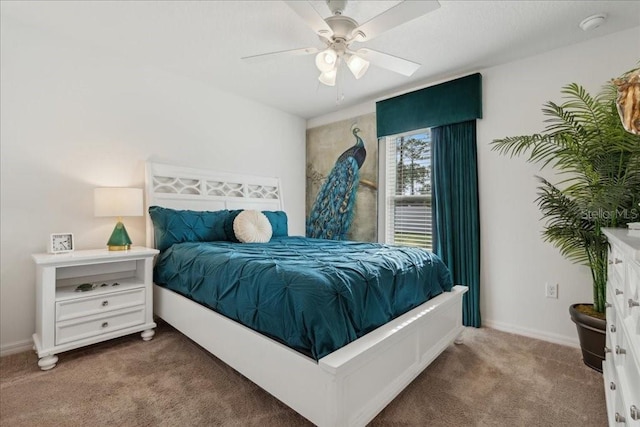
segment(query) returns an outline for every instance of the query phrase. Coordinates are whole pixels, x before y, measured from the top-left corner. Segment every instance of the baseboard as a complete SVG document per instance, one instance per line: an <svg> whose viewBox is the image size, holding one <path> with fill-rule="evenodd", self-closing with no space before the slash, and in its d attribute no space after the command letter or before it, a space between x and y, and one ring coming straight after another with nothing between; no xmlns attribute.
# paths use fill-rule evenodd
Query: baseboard
<svg viewBox="0 0 640 427"><path fill-rule="evenodd" d="M516 326L491 320L483 319L483 325L500 331L516 334L571 347L580 348L579 342L577 338L569 337L557 334L553 334ZM25 351L32 350L34 342L30 339L0 346L0 357Z"/></svg>
<svg viewBox="0 0 640 427"><path fill-rule="evenodd" d="M32 350L34 345L33 340L30 339L21 341L7 344L0 346L0 358L8 355L22 352Z"/></svg>
<svg viewBox="0 0 640 427"><path fill-rule="evenodd" d="M512 325L496 321L483 319L482 322L484 326L498 330L541 340L571 347L580 348L578 337L569 337L562 335L539 331L539 330L530 329Z"/></svg>

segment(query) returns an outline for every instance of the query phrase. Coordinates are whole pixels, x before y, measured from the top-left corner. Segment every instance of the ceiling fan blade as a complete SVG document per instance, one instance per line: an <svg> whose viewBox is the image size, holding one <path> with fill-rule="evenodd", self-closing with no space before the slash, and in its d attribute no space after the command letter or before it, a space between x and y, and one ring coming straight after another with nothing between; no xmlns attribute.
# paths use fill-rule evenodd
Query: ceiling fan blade
<svg viewBox="0 0 640 427"><path fill-rule="evenodd" d="M284 1L291 9L299 15L310 28L320 36L327 38L331 37L333 31L318 12L313 7L308 1L292 0L290 1Z"/></svg>
<svg viewBox="0 0 640 427"><path fill-rule="evenodd" d="M377 66L383 68L387 69L406 76L410 76L419 68L421 64L417 63L401 58L366 48L362 48L355 52L359 56Z"/></svg>
<svg viewBox="0 0 640 427"><path fill-rule="evenodd" d="M423 0L421 1L404 1L371 19L353 30L352 35L353 40L360 42L367 41L392 28L412 20L439 8L441 4L436 0Z"/></svg>
<svg viewBox="0 0 640 427"><path fill-rule="evenodd" d="M295 56L306 55L317 53L320 49L313 47L309 47L307 48L303 48L281 51L274 52L244 57L240 58L244 61L249 63L253 63L276 58L285 57Z"/></svg>

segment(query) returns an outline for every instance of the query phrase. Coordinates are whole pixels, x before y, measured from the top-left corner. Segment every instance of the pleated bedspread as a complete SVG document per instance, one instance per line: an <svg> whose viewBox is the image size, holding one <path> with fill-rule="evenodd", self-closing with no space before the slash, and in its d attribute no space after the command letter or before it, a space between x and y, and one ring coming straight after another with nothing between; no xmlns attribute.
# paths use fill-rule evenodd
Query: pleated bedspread
<svg viewBox="0 0 640 427"><path fill-rule="evenodd" d="M452 289L451 274L438 256L425 250L372 243L327 240L298 237L280 237L268 243L192 242L175 244L159 255L154 271L154 282L189 298L317 360L443 292Z"/></svg>

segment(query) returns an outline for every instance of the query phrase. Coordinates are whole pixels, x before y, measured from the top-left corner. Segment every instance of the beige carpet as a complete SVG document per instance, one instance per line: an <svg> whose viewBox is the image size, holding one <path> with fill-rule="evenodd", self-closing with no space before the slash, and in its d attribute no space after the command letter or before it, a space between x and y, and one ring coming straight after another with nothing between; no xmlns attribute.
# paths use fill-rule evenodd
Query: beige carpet
<svg viewBox="0 0 640 427"><path fill-rule="evenodd" d="M164 323L152 341L144 342L136 335L61 354L58 366L49 372L39 371L33 351L0 358L0 426L302 426L310 424L296 413ZM602 376L583 365L578 350L484 328L465 330L464 344L451 346L384 410L371 422L373 426L606 426L606 420Z"/></svg>

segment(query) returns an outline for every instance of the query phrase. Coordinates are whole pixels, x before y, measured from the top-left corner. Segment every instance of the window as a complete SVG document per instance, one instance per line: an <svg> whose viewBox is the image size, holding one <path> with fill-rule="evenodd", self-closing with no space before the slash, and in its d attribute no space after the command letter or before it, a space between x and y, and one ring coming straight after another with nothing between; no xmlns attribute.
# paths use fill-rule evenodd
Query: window
<svg viewBox="0 0 640 427"><path fill-rule="evenodd" d="M431 135L429 129L383 138L385 158L381 163L381 174L385 189L384 206L380 206L384 219L380 224L384 230L382 234L385 243L409 246L415 246L432 250L431 179Z"/></svg>

